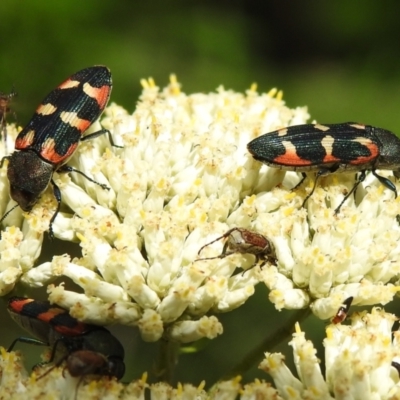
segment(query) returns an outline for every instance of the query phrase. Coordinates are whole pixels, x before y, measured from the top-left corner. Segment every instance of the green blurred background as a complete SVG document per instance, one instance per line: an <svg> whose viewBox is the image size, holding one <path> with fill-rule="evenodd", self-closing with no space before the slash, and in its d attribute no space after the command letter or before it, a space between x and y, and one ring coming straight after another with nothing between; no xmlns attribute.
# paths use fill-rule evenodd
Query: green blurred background
<svg viewBox="0 0 400 400"><path fill-rule="evenodd" d="M367 123L400 132L398 109L400 105L400 70L397 63L400 58L399 23L400 4L397 0L330 1L313 0L203 1L134 1L120 0L108 1L0 0L0 91L8 93L14 85L18 95L13 104L20 126L27 122L44 96L74 71L96 64L105 64L112 70L114 83L112 100L133 111L141 88L138 80L152 76L160 87L168 84L169 73L176 73L186 92L210 92L221 84L237 91L245 91L252 82L257 82L259 92L266 92L274 86L284 91L284 98L290 107L308 105L312 118L324 123L352 121ZM267 291L260 285L255 296L243 307L236 311L219 317L224 323L225 333L197 353L182 356L176 370L176 381L198 383L204 378L210 384L224 373L269 332L291 314L287 311L279 313L266 301ZM151 372L157 352L157 345L142 343L136 330L117 327L116 334L126 346L128 370L125 380L139 377L144 370ZM2 314L1 344L6 346L21 333L8 318L7 314ZM310 317L302 326L307 332L307 337L321 343L325 324ZM30 355L29 366L36 362L41 351L21 345L25 355ZM52 244L51 254L73 253L80 249L66 249L62 243ZM254 368L245 375L245 379L266 377ZM285 343L276 350L285 352L292 358ZM41 261L49 260L50 255L43 254ZM32 295L43 297L44 291ZM323 351L317 355L323 359Z"/></svg>

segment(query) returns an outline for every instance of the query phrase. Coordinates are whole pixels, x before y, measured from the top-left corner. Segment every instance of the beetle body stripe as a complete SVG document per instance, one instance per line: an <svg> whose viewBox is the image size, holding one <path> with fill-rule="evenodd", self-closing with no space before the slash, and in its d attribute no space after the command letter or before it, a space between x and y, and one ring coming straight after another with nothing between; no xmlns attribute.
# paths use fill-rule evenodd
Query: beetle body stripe
<svg viewBox="0 0 400 400"><path fill-rule="evenodd" d="M53 327L53 329L63 335L75 336L83 334L93 329L98 329L97 326L86 324L75 319L63 308L53 305L46 301L42 301L21 297L14 297L9 300L8 308L10 313L15 319L28 318L32 318L46 323Z"/></svg>
<svg viewBox="0 0 400 400"><path fill-rule="evenodd" d="M47 95L38 108L30 121L18 135L15 148L19 150L33 150L43 159L53 164L55 169L61 164L67 161L75 150L82 135L95 120L99 118L107 103L111 92L112 84L110 71L105 66L95 66L77 72Z"/></svg>
<svg viewBox="0 0 400 400"><path fill-rule="evenodd" d="M392 169L392 165L386 165L385 160L380 159L382 144L379 139L381 135L393 135L398 141L396 149L400 151L400 140L391 132L378 128L352 123L316 125L311 124L294 126L263 135L255 139L248 144L248 149L254 158L270 166L282 169L300 171L298 172L317 171L321 165L327 168L336 167L337 172L352 170L368 169L377 164L380 169Z"/></svg>

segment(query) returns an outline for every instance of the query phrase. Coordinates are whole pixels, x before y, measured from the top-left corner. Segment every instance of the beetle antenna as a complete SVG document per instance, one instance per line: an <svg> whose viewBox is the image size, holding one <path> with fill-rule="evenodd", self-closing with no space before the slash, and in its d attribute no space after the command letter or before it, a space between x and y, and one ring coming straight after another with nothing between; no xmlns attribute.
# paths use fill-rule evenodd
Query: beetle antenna
<svg viewBox="0 0 400 400"><path fill-rule="evenodd" d="M17 207L18 207L18 204L15 205L8 211L4 214L0 220L0 225L6 217ZM0 237L1 239L1 235L0 233Z"/></svg>

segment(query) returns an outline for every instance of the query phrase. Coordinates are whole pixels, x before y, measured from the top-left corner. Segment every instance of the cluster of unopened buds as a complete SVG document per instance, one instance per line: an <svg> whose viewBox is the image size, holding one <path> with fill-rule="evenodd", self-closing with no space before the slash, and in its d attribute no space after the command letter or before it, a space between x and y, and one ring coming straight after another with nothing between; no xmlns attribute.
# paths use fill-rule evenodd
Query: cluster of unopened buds
<svg viewBox="0 0 400 400"><path fill-rule="evenodd" d="M220 88L209 94L184 94L174 76L162 91L151 79L142 81L143 91L133 115L113 103L107 107L112 85L111 74L107 67L97 66L78 71L49 94L39 106L30 122L21 130L5 121L12 95L0 94L2 168L0 172L0 211L2 227L0 246L0 295L7 296L9 315L31 335L5 345L0 355L0 398L61 398L145 398L150 391L152 399L182 398L195 399L267 399L400 398L398 331L391 332L396 318L379 308L352 314L350 324L343 323L351 306L370 306L389 303L399 290L400 254L400 202L397 198L397 176L400 170L400 140L390 131L354 123L331 124L305 124L309 116L305 108L288 109L277 90L259 95L254 85L243 94ZM169 380L178 357L179 345L214 339L224 333L218 314L239 308L253 295L257 284L267 285L270 300L277 310L299 310L286 324L286 330L293 330L292 346L297 377L288 368L281 353L271 353L270 343L277 343L276 332L257 347L253 361L272 378L273 384L258 380L243 384L238 374L227 376L211 387L205 383L171 386ZM120 340L105 327L114 323L138 328L143 341L163 343L157 379L145 374L128 384L123 384L126 356ZM296 322L307 315L309 310L320 319L333 321L326 329L324 368L320 368L315 349ZM28 375L18 352L13 352L20 341L50 346L48 358ZM81 257L53 254L38 264L46 234L52 238L80 244ZM41 301L25 296L27 288L47 287L48 301ZM70 280L80 288L79 292L68 287Z"/></svg>

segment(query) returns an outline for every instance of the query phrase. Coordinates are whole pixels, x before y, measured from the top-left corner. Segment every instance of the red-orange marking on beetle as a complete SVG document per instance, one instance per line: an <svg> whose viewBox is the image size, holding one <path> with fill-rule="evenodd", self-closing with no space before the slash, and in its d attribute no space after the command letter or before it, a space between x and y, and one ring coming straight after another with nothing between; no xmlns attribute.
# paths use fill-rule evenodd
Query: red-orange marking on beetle
<svg viewBox="0 0 400 400"><path fill-rule="evenodd" d="M52 308L49 308L48 311L40 313L37 318L41 320L42 321L49 323L54 317L60 314L66 313L66 311L60 308L56 307Z"/></svg>
<svg viewBox="0 0 400 400"><path fill-rule="evenodd" d="M35 300L31 299L25 299L23 300L14 301L10 302L9 307L14 311L19 314L21 314L21 312L25 305Z"/></svg>
<svg viewBox="0 0 400 400"><path fill-rule="evenodd" d="M18 136L15 143L15 149L20 150L22 150L28 147L32 144L34 140L35 132L34 130L30 130L29 132L22 137L20 137Z"/></svg>
<svg viewBox="0 0 400 400"><path fill-rule="evenodd" d="M52 325L54 329L58 332L63 335L70 336L76 336L81 335L87 331L88 331L87 326L85 323L77 321L75 326L74 327L70 327L62 325Z"/></svg>
<svg viewBox="0 0 400 400"><path fill-rule="evenodd" d="M42 147L41 154L41 156L45 159L50 161L54 164L58 164L62 162L72 155L79 143L80 142L72 143L65 154L63 155L58 154L55 150L55 142L53 138L48 138L44 143Z"/></svg>
<svg viewBox="0 0 400 400"><path fill-rule="evenodd" d="M369 149L370 153L371 153L370 156L361 156L351 161L350 160L350 164L356 165L360 164L364 164L374 160L374 159L378 157L380 153L379 148L375 143L372 143L368 138L367 140L362 138L359 139L361 140L354 140L360 143Z"/></svg>
<svg viewBox="0 0 400 400"><path fill-rule="evenodd" d="M98 102L100 108L103 109L107 103L109 94L110 92L110 86L103 86L99 88L94 87L89 84L90 83L85 83L83 86L83 90L86 94L94 99Z"/></svg>
<svg viewBox="0 0 400 400"><path fill-rule="evenodd" d="M311 161L305 160L299 157L294 149L290 151L288 151L283 155L276 157L273 161L274 163L282 165L295 166L300 166L311 165Z"/></svg>
<svg viewBox="0 0 400 400"><path fill-rule="evenodd" d="M58 86L58 89L66 89L73 88L79 86L80 82L74 80L68 79Z"/></svg>

